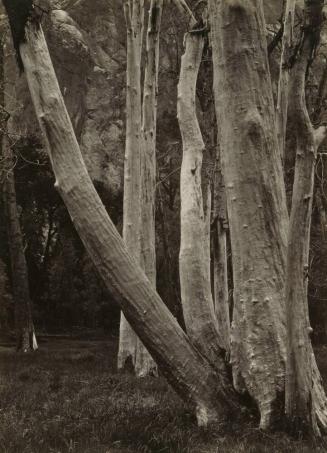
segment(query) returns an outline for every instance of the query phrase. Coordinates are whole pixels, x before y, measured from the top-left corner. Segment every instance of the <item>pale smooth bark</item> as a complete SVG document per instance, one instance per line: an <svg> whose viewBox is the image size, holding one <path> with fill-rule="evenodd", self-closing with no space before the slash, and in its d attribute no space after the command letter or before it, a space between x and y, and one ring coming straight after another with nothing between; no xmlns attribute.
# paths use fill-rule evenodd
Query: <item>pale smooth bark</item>
<svg viewBox="0 0 327 453"><path fill-rule="evenodd" d="M286 346L284 288L284 277L288 224L288 218L282 168L277 139L274 107L267 55L266 31L262 1L256 0L239 1L209 0L214 72L214 90L224 178L226 187L229 224L231 237L234 285L234 307L231 338L231 361L233 368L234 385L238 391L247 391L257 403L261 415L260 426L264 429L270 427L275 418L279 417L277 400L284 390Z"/></svg>
<svg viewBox="0 0 327 453"><path fill-rule="evenodd" d="M276 122L278 142L282 160L284 162L285 152L286 131L287 121L288 102L289 92L289 77L292 53L296 50L293 47L294 43L293 41L296 0L286 0L283 27L282 50L280 62L280 68L278 86L278 94L276 110Z"/></svg>
<svg viewBox="0 0 327 453"><path fill-rule="evenodd" d="M159 63L159 41L162 11L163 5L163 0L151 0L149 14L146 42L146 57L144 83L142 113L142 139L141 162L141 264L144 271L154 288L156 287L156 260L155 237L155 209L156 187L156 134L157 112L158 77ZM157 374L155 363L144 347L141 346L137 351L136 368L136 372L138 376L145 376L151 374Z"/></svg>
<svg viewBox="0 0 327 453"><path fill-rule="evenodd" d="M88 175L58 84L41 27L34 21L26 25L26 41L20 45L20 51L36 113L51 160L56 179L56 186L60 192L69 212L77 231L108 290L119 304L128 320L156 361L164 375L183 398L191 401L194 405L199 425L205 425L225 416L231 403L231 393L224 376L215 373L212 368L192 345L175 319L161 300L136 261L130 254L108 215Z"/></svg>
<svg viewBox="0 0 327 453"><path fill-rule="evenodd" d="M184 36L185 52L182 58L178 91L177 111L183 146L183 156L181 170L180 188L181 198L181 239L179 261L182 306L187 333L193 343L214 367L223 368L222 349L218 341L217 321L215 316L211 291L207 237L203 206L203 198L201 186L201 175L204 144L197 118L195 102L197 77L201 61L204 43L204 37L200 34L191 31Z"/></svg>
<svg viewBox="0 0 327 453"><path fill-rule="evenodd" d="M307 109L305 95L305 83L307 67L314 51L314 45L319 41L319 29L323 21L322 10L324 2L317 0L312 2L307 1L305 5L305 28L303 33L301 49L294 66L291 76L289 106L290 120L296 139L296 159L287 255L285 294L286 300L287 326L287 352L285 398L285 410L292 429L313 431L317 435L327 430L327 400L321 382L321 378L315 360L310 337L312 330L310 325L307 295L307 285L311 220L314 185L314 173L317 149L326 135L326 125L314 131Z"/></svg>
<svg viewBox="0 0 327 453"><path fill-rule="evenodd" d="M227 232L228 224L225 188L221 168L219 147L218 147L215 167L214 180L213 222L213 277L214 299L214 305L218 326L219 341L227 353L230 354L230 325L229 300L227 258Z"/></svg>
<svg viewBox="0 0 327 453"><path fill-rule="evenodd" d="M123 238L128 251L134 258L137 263L141 263L141 175L140 171L142 138L141 133L141 62L143 27L144 4L143 0L124 0L124 9L127 32L127 57L126 80L126 132L124 176L123 234ZM118 363L118 369L127 369L134 372L136 364L138 349L142 355L143 346L138 340L133 330L122 312L121 314L119 340Z"/></svg>

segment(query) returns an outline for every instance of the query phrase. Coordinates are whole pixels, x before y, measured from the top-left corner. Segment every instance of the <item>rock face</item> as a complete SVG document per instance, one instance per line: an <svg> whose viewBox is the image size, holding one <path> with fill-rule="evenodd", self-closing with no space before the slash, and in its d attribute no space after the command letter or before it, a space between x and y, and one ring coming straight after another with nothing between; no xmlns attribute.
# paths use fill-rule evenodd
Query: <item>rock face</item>
<svg viewBox="0 0 327 453"><path fill-rule="evenodd" d="M116 196L122 189L122 180L124 153L125 66L125 24L121 1L89 0L39 0L35 3L40 6L44 12L42 21L50 52L62 91L90 174L93 180L100 183ZM35 118L24 76L18 76L12 52L8 51L7 66L10 80L15 80L17 98L17 107L14 113L18 133L37 136L40 134ZM268 23L276 22L281 16L282 0L265 1L266 18ZM175 102L171 97L167 98L165 89L164 100L159 102L159 113L170 109L167 103ZM165 65L165 54L162 59L163 68ZM175 92L175 87L171 88L169 92ZM164 116L159 120L165 122ZM167 80L168 87L171 80Z"/></svg>
<svg viewBox="0 0 327 453"><path fill-rule="evenodd" d="M87 0L66 2L67 13L76 21L87 41L89 62L86 77L86 88L84 100L83 128L81 134L80 141L83 154L92 179L99 181L107 188L116 193L122 189L122 181L124 150L124 127L123 123L125 103L125 31L121 3L117 1L109 2L101 0L95 0L91 2ZM87 59L82 59L80 66L85 65Z"/></svg>
<svg viewBox="0 0 327 453"><path fill-rule="evenodd" d="M60 86L91 177L96 182L100 182L104 187L115 195L122 190L122 181L124 146L124 131L123 122L125 73L124 68L125 51L124 34L120 38L116 27L119 22L120 11L114 4L109 6L103 1L63 1L42 2L42 7L46 12L43 18L43 27ZM31 103L25 77L18 74L10 42L8 42L6 67L7 79L15 81L17 100L16 112L11 112L15 119L17 134L40 136Z"/></svg>

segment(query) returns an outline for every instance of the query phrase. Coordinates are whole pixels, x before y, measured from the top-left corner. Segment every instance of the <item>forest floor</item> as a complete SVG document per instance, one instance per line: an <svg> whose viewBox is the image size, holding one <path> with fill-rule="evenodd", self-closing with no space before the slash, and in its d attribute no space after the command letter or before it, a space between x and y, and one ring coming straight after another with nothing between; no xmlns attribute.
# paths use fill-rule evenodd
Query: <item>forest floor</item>
<svg viewBox="0 0 327 453"><path fill-rule="evenodd" d="M169 453L261 453L265 452L280 453L294 452L299 453L327 452L327 446L292 440L282 433L270 434L261 433L251 419L241 425L231 420L227 427L221 426L209 431L197 428L191 410L168 387L163 379L148 378L137 380L131 376L118 374L115 370L116 340L99 341L57 339L41 343L38 353L27 355L15 353L12 347L0 345L0 453L109 453L156 452ZM327 346L318 350L318 359L323 375L327 380Z"/></svg>

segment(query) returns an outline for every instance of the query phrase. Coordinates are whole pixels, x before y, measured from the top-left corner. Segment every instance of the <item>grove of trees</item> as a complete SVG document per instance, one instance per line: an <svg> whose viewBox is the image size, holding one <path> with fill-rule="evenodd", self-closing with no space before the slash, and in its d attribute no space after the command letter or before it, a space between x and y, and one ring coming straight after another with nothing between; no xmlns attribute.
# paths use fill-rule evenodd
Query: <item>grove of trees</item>
<svg viewBox="0 0 327 453"><path fill-rule="evenodd" d="M324 307L313 302L324 298L326 246L326 191L324 187L327 83L326 29L323 0L285 1L272 4L259 0L209 0L205 2L127 0L107 3L116 26L116 45L124 51L115 53L117 79L100 66L109 60L91 32L82 34L68 12L77 5L63 5L68 13L47 1L3 0L6 13L1 22L1 194L1 237L5 238L0 254L1 326L5 331L11 324L16 328L17 350L36 350L38 329L53 327L57 315L70 326L77 318L82 326L102 327L106 312L119 335L117 368L132 371L138 377L163 375L182 399L192 403L199 427L222 421L238 412L245 401L258 409L260 429L269 430L278 425L293 433L304 433L319 437L327 433L327 400L311 340L323 341ZM88 140L93 145L99 132L113 126L115 111L125 120L119 125L123 135L114 167L121 169L122 188L115 192L92 174L95 154L85 152L87 122L99 114L94 104L91 109L76 99L74 88L86 91L94 79L100 105L104 86L112 86L108 102L113 114L108 123L100 111L100 127ZM77 75L61 77L60 67L53 63L47 40L60 48L72 47L87 75L82 83ZM24 134L19 121L30 114L38 123L37 134ZM115 151L109 139L104 144L110 157ZM27 111L28 91L34 110ZM109 163L100 171L111 174ZM113 303L122 309L118 328L118 312ZM52 305L55 299L60 301L57 311ZM69 33L61 42L59 34Z"/></svg>

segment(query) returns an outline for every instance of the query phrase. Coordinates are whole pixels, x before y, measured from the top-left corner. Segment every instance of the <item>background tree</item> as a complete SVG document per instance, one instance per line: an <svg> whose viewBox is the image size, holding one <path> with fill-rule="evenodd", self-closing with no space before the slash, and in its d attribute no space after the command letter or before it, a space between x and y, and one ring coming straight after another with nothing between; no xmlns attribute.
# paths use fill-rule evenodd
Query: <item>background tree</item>
<svg viewBox="0 0 327 453"><path fill-rule="evenodd" d="M124 201L123 238L127 248L139 265L141 261L141 171L141 149L142 145L141 126L142 117L141 94L141 64L144 15L144 1L124 1L124 9L127 31L127 58L126 81L126 140L124 174ZM127 368L134 369L136 365L138 349L144 347L138 342L135 334L122 313L121 315L118 360L118 368L123 369Z"/></svg>
<svg viewBox="0 0 327 453"><path fill-rule="evenodd" d="M16 136L11 128L10 112L14 108L15 92L8 83L6 79L5 69L4 36L1 43L0 58L2 93L2 114L7 116L7 121L3 122L2 139L2 153L1 178L3 202L10 256L11 278L11 282L15 308L16 347L18 351L29 352L37 349L38 347L35 335L33 321L29 287L28 272L24 251L24 243L21 228L16 196L14 173L15 162L11 146L11 139Z"/></svg>
<svg viewBox="0 0 327 453"><path fill-rule="evenodd" d="M141 163L141 261L144 271L152 285L156 288L156 253L155 230L156 173L156 150L157 128L157 105L158 85L160 30L163 4L162 0L152 0L150 4L146 38L146 49L142 111L142 140ZM155 364L149 355L144 353L145 349L141 347L138 349L136 369L138 375L156 374Z"/></svg>

